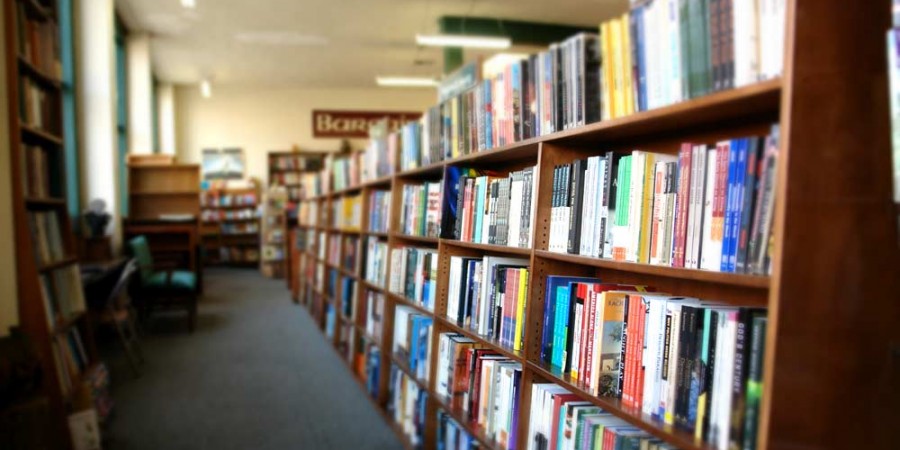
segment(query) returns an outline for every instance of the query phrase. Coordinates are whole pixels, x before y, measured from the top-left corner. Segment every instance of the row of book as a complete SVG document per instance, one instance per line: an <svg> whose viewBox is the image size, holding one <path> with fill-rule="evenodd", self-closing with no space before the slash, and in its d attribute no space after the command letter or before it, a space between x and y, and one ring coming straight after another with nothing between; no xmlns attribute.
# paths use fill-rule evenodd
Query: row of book
<svg viewBox="0 0 900 450"><path fill-rule="evenodd" d="M404 305L399 305L395 307L394 322L393 347L394 354L408 365L409 369L416 378L427 383L430 375L430 350L433 328L433 320L430 316L423 314L412 308Z"/></svg>
<svg viewBox="0 0 900 450"><path fill-rule="evenodd" d="M387 242L381 240L374 236L367 237L366 248L367 250L365 258L365 280L369 283L376 286L381 287L385 286L388 263L389 253Z"/></svg>
<svg viewBox="0 0 900 450"><path fill-rule="evenodd" d="M340 299L341 314L346 318L355 321L356 315L356 300L358 296L358 284L354 278L345 276L341 278Z"/></svg>
<svg viewBox="0 0 900 450"><path fill-rule="evenodd" d="M41 198L54 197L58 195L58 189L55 185L58 181L56 175L59 169L55 166L55 162L50 156L48 150L38 146L23 144L22 172L23 189L26 196L30 197Z"/></svg>
<svg viewBox="0 0 900 450"><path fill-rule="evenodd" d="M18 55L43 74L57 80L62 78L62 69L60 53L58 27L54 21L50 20L39 21L30 19L24 2L16 2L16 48Z"/></svg>
<svg viewBox="0 0 900 450"><path fill-rule="evenodd" d="M29 224L36 262L38 266L45 265L60 261L67 256L65 249L58 217L56 211L48 211L44 212L29 212Z"/></svg>
<svg viewBox="0 0 900 450"><path fill-rule="evenodd" d="M258 203L258 197L256 193L230 193L218 191L203 191L200 197L201 203L201 207L208 208L223 207L246 206L253 209Z"/></svg>
<svg viewBox="0 0 900 450"><path fill-rule="evenodd" d="M528 261L524 259L492 256L474 257L451 256L448 282L447 315L448 319L487 338L496 340L500 345L517 351L523 348L528 279Z"/></svg>
<svg viewBox="0 0 900 450"><path fill-rule="evenodd" d="M638 449L671 450L676 448L665 443L634 426L553 383L533 383L531 394L531 407L529 414L528 450L569 450L592 449L603 450Z"/></svg>
<svg viewBox="0 0 900 450"><path fill-rule="evenodd" d="M58 132L60 124L59 115L59 108L54 107L53 103L57 97L53 94L46 91L41 85L27 77L23 76L19 78L21 96L19 96L19 116L22 123L33 128L44 130L55 134Z"/></svg>
<svg viewBox="0 0 900 450"><path fill-rule="evenodd" d="M361 230L362 210L362 195L356 195L354 196L343 196L333 200L331 204L332 208L332 226L337 229L342 230L357 231Z"/></svg>
<svg viewBox="0 0 900 450"><path fill-rule="evenodd" d="M62 393L67 396L77 388L75 385L81 374L87 369L91 362L85 350L84 344L77 326L66 332L56 335L53 339L53 354L59 382Z"/></svg>
<svg viewBox="0 0 900 450"><path fill-rule="evenodd" d="M443 158L440 146L439 136L433 136L428 133L432 130L439 130L441 117L433 112L433 108L427 112L417 121L409 122L402 126L399 132L399 154L400 170L410 170L440 162Z"/></svg>
<svg viewBox="0 0 900 450"><path fill-rule="evenodd" d="M81 281L80 272L77 265L70 265L66 267L55 269L49 273L44 273L39 276L41 291L49 330L54 330L59 320L65 321L86 310L86 305Z"/></svg>
<svg viewBox="0 0 900 450"><path fill-rule="evenodd" d="M402 198L400 220L400 231L407 235L433 237L440 237L441 211L441 181L425 182L421 184L405 184L402 188Z"/></svg>
<svg viewBox="0 0 900 450"><path fill-rule="evenodd" d="M299 152L295 154L285 155L276 155L270 154L269 159L270 170L273 169L280 171L317 171L323 169L323 162L322 157L306 155Z"/></svg>
<svg viewBox="0 0 900 450"><path fill-rule="evenodd" d="M481 428L487 437L497 443L499 447L511 450L517 448L517 437L519 406L522 372L521 364L490 349L484 348L475 341L462 335L451 333L440 333L439 339L436 381L436 392L447 399L450 407Z"/></svg>
<svg viewBox="0 0 900 450"><path fill-rule="evenodd" d="M556 166L554 172L548 250L632 262L740 273L765 274L769 272L770 252L777 163L779 151L779 131L776 124L767 137L751 137L719 141L714 145L683 143L677 156L640 151L621 156L612 152Z"/></svg>
<svg viewBox="0 0 900 450"><path fill-rule="evenodd" d="M371 397L377 399L379 394L380 372L381 371L382 357L380 349L377 345L372 344L365 347L365 362L364 371L367 391Z"/></svg>
<svg viewBox="0 0 900 450"><path fill-rule="evenodd" d="M269 184L272 185L293 186L298 187L303 186L308 190L319 190L318 186L320 185L320 176L318 173L304 172L276 172L270 173ZM306 192L307 195L313 194L310 192Z"/></svg>
<svg viewBox="0 0 900 450"><path fill-rule="evenodd" d="M207 209L201 210L201 220L204 222L214 222L237 221L241 221L255 219L259 217L259 213L254 207L249 207L245 209L224 210L218 209Z"/></svg>
<svg viewBox="0 0 900 450"><path fill-rule="evenodd" d="M359 257L359 245L360 241L357 236L344 236L343 239L342 250L340 260L340 264L343 269L353 273L357 273Z"/></svg>
<svg viewBox="0 0 900 450"><path fill-rule="evenodd" d="M637 408L663 422L693 433L695 437L719 448L754 448L761 392L763 355L765 347L766 314L764 310L723 306L714 302L655 293L651 287L605 284L598 279L558 276L547 276L541 349L542 361L562 371L593 395L620 398L624 406Z"/></svg>
<svg viewBox="0 0 900 450"><path fill-rule="evenodd" d="M391 195L391 191L385 190L375 190L369 192L369 212L368 231L375 233L388 233L390 228Z"/></svg>
<svg viewBox="0 0 900 450"><path fill-rule="evenodd" d="M303 201L298 204L297 215L299 224L308 227L314 227L318 225L319 213L319 203L315 201Z"/></svg>
<svg viewBox="0 0 900 450"><path fill-rule="evenodd" d="M782 70L786 5L785 0L654 0L643 2L633 2L629 12L601 24L597 46L600 50L603 119L618 117L671 104L717 91L725 90L780 76Z"/></svg>
<svg viewBox="0 0 900 450"><path fill-rule="evenodd" d="M243 223L224 223L220 224L220 230L222 235L238 235L259 234L259 225L255 222L245 222Z"/></svg>
<svg viewBox="0 0 900 450"><path fill-rule="evenodd" d="M423 444L424 431L426 426L427 391L421 387L405 373L396 366L392 364L391 369L390 395L387 410L408 440L412 448L420 448Z"/></svg>
<svg viewBox="0 0 900 450"><path fill-rule="evenodd" d="M392 248L390 257L391 271L388 288L390 292L400 295L413 302L420 305L429 310L433 310L437 297L438 265L439 257L436 249L403 246Z"/></svg>
<svg viewBox="0 0 900 450"><path fill-rule="evenodd" d="M219 262L226 263L230 262L237 263L258 263L260 258L260 251L255 245L251 247L243 246L224 246L219 248Z"/></svg>
<svg viewBox="0 0 900 450"><path fill-rule="evenodd" d="M389 133L387 119L377 122L370 127L369 134L369 142L366 150L363 155L363 160L361 177L364 182L388 176L393 174L397 165L397 157L400 144L400 135L397 133Z"/></svg>
<svg viewBox="0 0 900 450"><path fill-rule="evenodd" d="M467 430L448 414L442 410L438 410L437 416L438 420L437 431L437 439L436 446L437 450L474 450L480 448L479 443Z"/></svg>
<svg viewBox="0 0 900 450"><path fill-rule="evenodd" d="M327 301L324 305L324 309L325 325L324 332L326 336L330 341L334 339L337 323L337 314L334 305Z"/></svg>
<svg viewBox="0 0 900 450"><path fill-rule="evenodd" d="M327 237L327 246L326 261L331 265L335 267L341 265L341 258L342 242L341 235L337 234L329 234Z"/></svg>
<svg viewBox="0 0 900 450"><path fill-rule="evenodd" d="M360 184L360 167L362 155L360 151L347 156L333 158L330 163L331 167L330 175L332 183L331 185L332 191L338 191L357 186Z"/></svg>
<svg viewBox="0 0 900 450"><path fill-rule="evenodd" d="M377 341L382 340L385 300L383 294L372 290L366 290L366 318L365 329L368 336Z"/></svg>
<svg viewBox="0 0 900 450"><path fill-rule="evenodd" d="M536 204L535 197L537 191L534 185L534 167L529 167L519 171L515 171L505 175L471 169L461 169L452 193L455 198L455 204L449 200L456 214L452 215L452 234L449 229L443 237L468 242L524 248L530 247L533 235L532 221Z"/></svg>

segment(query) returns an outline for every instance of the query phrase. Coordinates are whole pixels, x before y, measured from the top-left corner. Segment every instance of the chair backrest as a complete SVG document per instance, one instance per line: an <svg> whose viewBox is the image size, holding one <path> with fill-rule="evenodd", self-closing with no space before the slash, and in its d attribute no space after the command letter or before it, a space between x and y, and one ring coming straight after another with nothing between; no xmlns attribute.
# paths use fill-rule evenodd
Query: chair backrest
<svg viewBox="0 0 900 450"><path fill-rule="evenodd" d="M129 245L131 252L140 272L142 282L146 282L153 275L153 267L154 265L148 242L145 236L137 236L129 241Z"/></svg>
<svg viewBox="0 0 900 450"><path fill-rule="evenodd" d="M106 307L115 307L116 302L128 286L132 277L138 269L138 264L135 257L126 262L115 285L114 285L107 298Z"/></svg>

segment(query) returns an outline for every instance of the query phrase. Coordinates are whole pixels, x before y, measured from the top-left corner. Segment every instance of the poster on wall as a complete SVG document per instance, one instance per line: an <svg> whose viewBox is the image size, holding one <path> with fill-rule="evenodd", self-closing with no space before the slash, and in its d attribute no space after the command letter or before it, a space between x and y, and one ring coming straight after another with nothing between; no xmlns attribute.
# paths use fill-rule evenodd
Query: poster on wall
<svg viewBox="0 0 900 450"><path fill-rule="evenodd" d="M202 156L202 175L205 180L219 180L240 179L244 178L245 164L243 150L240 148L225 148L223 149L204 149Z"/></svg>

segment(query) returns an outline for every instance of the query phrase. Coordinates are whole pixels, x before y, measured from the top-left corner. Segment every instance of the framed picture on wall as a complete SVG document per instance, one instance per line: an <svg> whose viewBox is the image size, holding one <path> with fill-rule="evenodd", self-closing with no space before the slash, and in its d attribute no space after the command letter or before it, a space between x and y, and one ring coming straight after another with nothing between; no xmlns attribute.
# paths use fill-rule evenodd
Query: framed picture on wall
<svg viewBox="0 0 900 450"><path fill-rule="evenodd" d="M240 148L225 148L223 149L204 149L202 155L202 175L205 180L216 180L241 179L244 177L245 165L243 150Z"/></svg>

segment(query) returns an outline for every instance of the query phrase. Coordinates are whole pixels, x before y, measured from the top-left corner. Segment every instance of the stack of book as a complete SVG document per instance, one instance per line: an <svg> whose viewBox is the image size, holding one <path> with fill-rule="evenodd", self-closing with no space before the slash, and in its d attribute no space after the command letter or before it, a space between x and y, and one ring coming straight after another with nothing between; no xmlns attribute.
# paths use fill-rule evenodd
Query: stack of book
<svg viewBox="0 0 900 450"><path fill-rule="evenodd" d="M394 321L393 353L407 364L410 371L420 380L427 383L430 373L430 345L434 319L407 306L399 305L395 308Z"/></svg>
<svg viewBox="0 0 900 450"><path fill-rule="evenodd" d="M683 143L677 156L640 151L627 155L619 155L611 152L555 167L553 181L549 251L649 264L737 273L768 274L779 142L779 128L775 126L767 137L750 137L719 141L715 145Z"/></svg>
<svg viewBox="0 0 900 450"><path fill-rule="evenodd" d="M20 2L16 4L16 44L16 50L19 56L43 74L52 78L58 79L62 78L62 69L60 53L58 28L54 20L30 20L33 16L26 11L26 3Z"/></svg>
<svg viewBox="0 0 900 450"><path fill-rule="evenodd" d="M55 336L52 347L60 388L64 395L69 395L74 389L80 387L75 385L79 377L87 368L89 361L79 330L76 327L66 332Z"/></svg>
<svg viewBox="0 0 900 450"><path fill-rule="evenodd" d="M390 292L403 296L410 301L421 305L427 309L433 310L437 295L438 267L438 253L436 249L413 247L396 247L391 250L391 276L388 288Z"/></svg>
<svg viewBox="0 0 900 450"><path fill-rule="evenodd" d="M77 266L71 265L70 266L56 269L48 274L43 274L39 277L41 292L44 303L44 309L47 317L48 328L52 330L60 320L66 321L87 310L79 271Z"/></svg>
<svg viewBox="0 0 900 450"><path fill-rule="evenodd" d="M415 236L440 237L441 213L441 181L425 182L421 184L403 184L400 223L400 229L403 234Z"/></svg>
<svg viewBox="0 0 900 450"><path fill-rule="evenodd" d="M332 205L333 228L344 231L358 231L361 229L362 211L362 198L360 194L354 196L340 197L333 200Z"/></svg>
<svg viewBox="0 0 900 450"><path fill-rule="evenodd" d="M480 448L478 441L469 434L465 429L443 410L439 410L437 415L438 419L437 436L437 443L436 448L439 450L474 450Z"/></svg>
<svg viewBox="0 0 900 450"><path fill-rule="evenodd" d="M528 281L528 261L524 259L490 256L481 258L452 256L450 260L447 313L448 319L485 337L496 340L500 345L517 350L521 349L523 343L526 300Z"/></svg>
<svg viewBox="0 0 900 450"><path fill-rule="evenodd" d="M385 287L388 258L388 246L386 242L380 241L377 237L369 236L367 242L367 250L365 260L365 278L367 282L376 286L381 287Z"/></svg>
<svg viewBox="0 0 900 450"><path fill-rule="evenodd" d="M701 300L653 293L650 287L604 284L599 279L556 276L547 276L541 351L541 360L567 375L593 395L620 398L624 406L637 408L663 422L693 433L698 438L722 448L734 445L751 449L756 436L767 320L765 310L726 306Z"/></svg>
<svg viewBox="0 0 900 450"><path fill-rule="evenodd" d="M40 146L31 146L23 143L22 147L25 157L20 159L24 165L21 172L23 175L22 179L25 195L29 197L41 198L52 197L56 194L51 183L56 181L51 174L58 172L53 168L53 164L48 161L48 152Z"/></svg>
<svg viewBox="0 0 900 450"><path fill-rule="evenodd" d="M454 197L456 203L450 211L456 213L452 218L452 233L444 233L446 237L468 242L526 248L531 245L533 233L532 220L536 203L534 197L537 191L534 186L534 167L529 168L506 175L468 169L461 169L453 190L447 194Z"/></svg>
<svg viewBox="0 0 900 450"><path fill-rule="evenodd" d="M360 162L362 154L358 152L351 155L334 158L331 162L332 191L338 191L357 186L360 184Z"/></svg>
<svg viewBox="0 0 900 450"><path fill-rule="evenodd" d="M389 225L391 200L391 191L385 190L374 190L369 192L369 222L368 220L369 227L368 231L374 233L388 233L389 229Z"/></svg>
<svg viewBox="0 0 900 450"><path fill-rule="evenodd" d="M29 212L29 225L31 229L32 242L37 265L45 265L60 261L66 257L62 236L56 212L51 211L47 212Z"/></svg>
<svg viewBox="0 0 900 450"><path fill-rule="evenodd" d="M420 448L423 443L423 438L426 421L427 391L422 388L401 370L392 365L391 370L390 394L388 405L388 411L399 426L413 448Z"/></svg>
<svg viewBox="0 0 900 450"><path fill-rule="evenodd" d="M483 348L473 340L458 334L442 333L439 337L439 351L437 363L436 384L436 392L445 397L450 408L458 412L485 431L485 435L497 442L500 448L516 448L519 407L522 369L521 364L499 354L492 350Z"/></svg>
<svg viewBox="0 0 900 450"><path fill-rule="evenodd" d="M380 341L382 337L384 312L384 295L375 291L366 290L366 322L365 327L367 335L376 341Z"/></svg>
<svg viewBox="0 0 900 450"><path fill-rule="evenodd" d="M674 448L623 420L584 400L555 384L549 383L536 383L532 385L528 443L528 450L557 449L595 449L604 450L629 449L648 449L669 450Z"/></svg>

